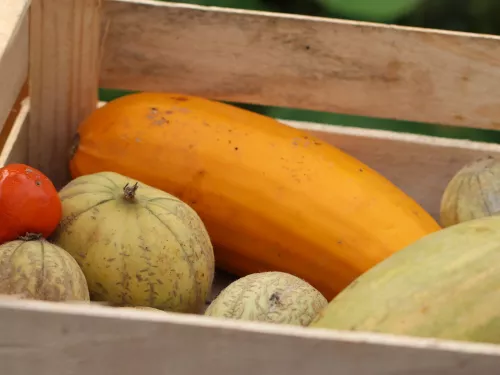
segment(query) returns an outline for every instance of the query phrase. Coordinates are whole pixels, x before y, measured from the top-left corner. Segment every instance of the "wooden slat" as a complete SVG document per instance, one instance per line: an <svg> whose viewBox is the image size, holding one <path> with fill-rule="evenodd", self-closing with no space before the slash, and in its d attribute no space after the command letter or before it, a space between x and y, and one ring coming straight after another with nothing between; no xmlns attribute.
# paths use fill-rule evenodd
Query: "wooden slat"
<svg viewBox="0 0 500 375"><path fill-rule="evenodd" d="M30 0L1 0L0 9L0 132L8 117L15 102L27 77L28 72L29 40L29 11Z"/></svg>
<svg viewBox="0 0 500 375"><path fill-rule="evenodd" d="M495 94L500 86L500 37L421 29L302 16L176 4L145 0L106 0L104 6L108 28L100 80L101 87L136 90L182 92L222 100L318 110L377 117L493 129L500 129L500 96Z"/></svg>
<svg viewBox="0 0 500 375"><path fill-rule="evenodd" d="M6 141L16 121L22 106L23 101L28 98L29 94L28 82L26 81L21 90L14 104L11 109L2 129L0 131L0 151L4 146Z"/></svg>
<svg viewBox="0 0 500 375"><path fill-rule="evenodd" d="M32 0L30 36L30 85L31 107L29 131L29 164L42 171L59 187L69 178L69 170L66 161L75 131L82 119L95 109L98 98L98 81L100 53L101 0Z"/></svg>
<svg viewBox="0 0 500 375"><path fill-rule="evenodd" d="M29 98L25 98L21 103L19 111L3 146L0 150L0 168L1 168L10 163L29 163L28 158L28 139L29 117L29 113L30 107L29 102Z"/></svg>
<svg viewBox="0 0 500 375"><path fill-rule="evenodd" d="M126 375L149 374L188 375L202 373L208 374L269 375L385 375L389 374L408 375L420 374L431 375L489 375L497 373L500 366L500 346L449 342L357 333L340 332L270 324L246 323L184 314L160 313L141 310L120 309L97 305L68 304L2 299L0 303L0 361L3 373L11 375L35 374L40 375L66 374L79 375Z"/></svg>

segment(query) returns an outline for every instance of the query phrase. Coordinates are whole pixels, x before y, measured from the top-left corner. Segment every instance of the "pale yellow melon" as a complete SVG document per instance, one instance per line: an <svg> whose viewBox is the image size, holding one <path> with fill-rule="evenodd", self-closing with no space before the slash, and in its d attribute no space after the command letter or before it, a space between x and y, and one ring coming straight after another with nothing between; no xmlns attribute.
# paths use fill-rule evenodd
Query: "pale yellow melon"
<svg viewBox="0 0 500 375"><path fill-rule="evenodd" d="M467 164L457 172L449 182L442 196L440 210L440 222L443 227L448 227L463 222L479 218L497 215L500 213L500 158L486 157L471 162Z"/></svg>
<svg viewBox="0 0 500 375"><path fill-rule="evenodd" d="M69 252L78 262L87 278L92 300L106 301L113 305L145 306L171 311L191 313L201 313L211 289L214 273L214 256L211 242L203 222L192 208L176 197L137 181L116 173L104 172L76 178L66 185L59 193L63 209L63 218L53 237L54 241Z"/></svg>
<svg viewBox="0 0 500 375"><path fill-rule="evenodd" d="M224 289L211 303L205 312L205 315L233 319L306 326L316 317L320 310L327 306L327 300L320 292L305 281L291 274L280 272L264 272L247 275L233 282Z"/></svg>
<svg viewBox="0 0 500 375"><path fill-rule="evenodd" d="M86 280L84 275L74 258L63 249L43 239L34 239L32 240L17 240L5 243L0 246L0 294L16 295L17 298L53 301L89 301L89 292Z"/></svg>

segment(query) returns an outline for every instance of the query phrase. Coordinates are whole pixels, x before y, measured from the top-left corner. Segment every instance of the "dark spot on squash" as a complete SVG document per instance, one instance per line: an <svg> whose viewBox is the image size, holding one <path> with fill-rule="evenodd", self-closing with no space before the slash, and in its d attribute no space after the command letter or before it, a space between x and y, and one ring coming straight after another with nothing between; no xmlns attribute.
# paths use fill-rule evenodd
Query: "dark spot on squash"
<svg viewBox="0 0 500 375"><path fill-rule="evenodd" d="M238 147L234 147L234 150L237 151L240 149Z"/></svg>
<svg viewBox="0 0 500 375"><path fill-rule="evenodd" d="M176 101L183 102L187 101L189 99L187 98L182 96L179 96L171 98Z"/></svg>

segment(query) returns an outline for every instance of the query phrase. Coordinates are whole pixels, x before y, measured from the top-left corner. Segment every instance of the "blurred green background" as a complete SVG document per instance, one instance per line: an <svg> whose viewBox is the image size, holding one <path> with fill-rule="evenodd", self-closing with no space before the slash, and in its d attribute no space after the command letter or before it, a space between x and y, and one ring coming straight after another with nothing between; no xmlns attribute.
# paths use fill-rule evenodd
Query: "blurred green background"
<svg viewBox="0 0 500 375"><path fill-rule="evenodd" d="M458 31L464 31L500 35L500 0L187 0L178 2L212 6L279 12L366 21ZM320 123L407 132L443 137L474 140L495 143L500 143L500 132L399 121L303 110L284 108L249 105L231 103L270 116L286 119L311 121ZM101 89L101 100L110 100L125 93Z"/></svg>

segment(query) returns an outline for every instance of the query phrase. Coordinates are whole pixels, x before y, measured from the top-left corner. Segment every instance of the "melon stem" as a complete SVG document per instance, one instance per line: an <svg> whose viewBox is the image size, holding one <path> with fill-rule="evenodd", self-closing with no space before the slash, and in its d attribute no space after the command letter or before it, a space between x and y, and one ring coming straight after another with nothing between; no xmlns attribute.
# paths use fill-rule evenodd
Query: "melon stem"
<svg viewBox="0 0 500 375"><path fill-rule="evenodd" d="M124 199L130 201L135 199L135 195L138 188L138 183L136 182L133 186L129 186L129 183L126 184L123 189L124 193Z"/></svg>
<svg viewBox="0 0 500 375"><path fill-rule="evenodd" d="M39 240L43 237L41 233L37 233L25 232L27 233L23 236L19 236L18 239L24 241L28 241Z"/></svg>

